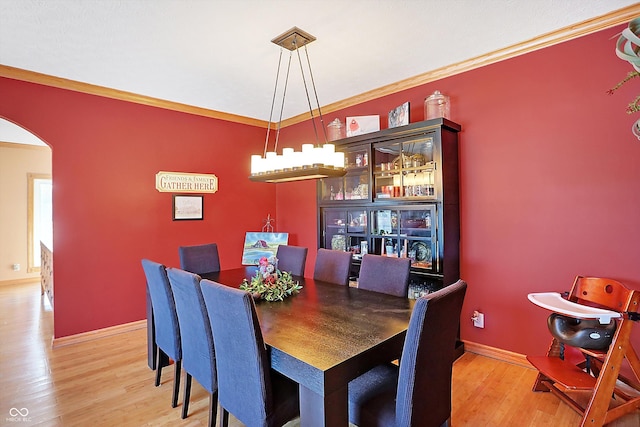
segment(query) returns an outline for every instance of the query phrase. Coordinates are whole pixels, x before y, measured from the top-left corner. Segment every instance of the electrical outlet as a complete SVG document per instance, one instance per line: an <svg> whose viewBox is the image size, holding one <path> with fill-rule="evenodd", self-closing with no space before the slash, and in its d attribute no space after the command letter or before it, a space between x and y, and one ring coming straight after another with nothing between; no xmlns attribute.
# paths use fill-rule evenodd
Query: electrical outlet
<svg viewBox="0 0 640 427"><path fill-rule="evenodd" d="M12 269L13 267L13 271L20 271L20 267L21 268L20 264L16 263L14 265L13 263Z"/></svg>
<svg viewBox="0 0 640 427"><path fill-rule="evenodd" d="M473 326L479 328L484 328L484 313L482 313L478 311L474 311L472 318L471 318L473 322Z"/></svg>

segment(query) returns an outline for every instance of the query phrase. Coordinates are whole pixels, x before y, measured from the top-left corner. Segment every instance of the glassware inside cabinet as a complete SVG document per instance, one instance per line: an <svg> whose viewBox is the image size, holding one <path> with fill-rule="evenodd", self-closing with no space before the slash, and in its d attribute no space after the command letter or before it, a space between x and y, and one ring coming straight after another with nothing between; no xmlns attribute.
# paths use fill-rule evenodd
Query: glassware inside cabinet
<svg viewBox="0 0 640 427"><path fill-rule="evenodd" d="M326 178L320 180L320 186L321 200L325 201L334 200L344 200L343 180L342 176L338 178Z"/></svg>
<svg viewBox="0 0 640 427"><path fill-rule="evenodd" d="M346 176L337 178L326 178L320 180L320 201L364 200L370 199L369 186L369 156L368 147L345 152L345 162Z"/></svg>
<svg viewBox="0 0 640 427"><path fill-rule="evenodd" d="M375 162L374 167L374 185L375 197L379 199L396 198L401 197L401 191L402 187L401 178L401 165L399 161L401 154L400 145L396 144L376 147L374 153Z"/></svg>
<svg viewBox="0 0 640 427"><path fill-rule="evenodd" d="M348 173L344 178L344 200L360 200L369 198L368 172L364 171L360 171L356 174Z"/></svg>
<svg viewBox="0 0 640 427"><path fill-rule="evenodd" d="M428 270L432 270L434 266L434 244L435 234L433 231L433 223L435 220L435 207L432 206L425 209L400 210L400 233L401 255L410 258L412 267Z"/></svg>
<svg viewBox="0 0 640 427"><path fill-rule="evenodd" d="M434 147L433 137L425 137L402 144L402 159L403 163L402 184L402 192L404 197L430 198L436 196L434 182L435 178Z"/></svg>
<svg viewBox="0 0 640 427"><path fill-rule="evenodd" d="M346 251L346 230L348 221L347 220L347 212L343 210L323 210L325 228L324 235L324 247L334 250Z"/></svg>
<svg viewBox="0 0 640 427"><path fill-rule="evenodd" d="M375 158L374 176L375 194L376 199L401 198L435 198L435 174L436 166L434 160L433 145L434 147L433 137L425 137L400 144L392 144L376 148L374 152Z"/></svg>

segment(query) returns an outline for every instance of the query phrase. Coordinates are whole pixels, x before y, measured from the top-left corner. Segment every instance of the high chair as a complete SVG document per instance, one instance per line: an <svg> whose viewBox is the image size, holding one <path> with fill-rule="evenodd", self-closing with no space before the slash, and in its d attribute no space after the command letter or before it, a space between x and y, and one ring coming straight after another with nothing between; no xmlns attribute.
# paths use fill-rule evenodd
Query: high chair
<svg viewBox="0 0 640 427"><path fill-rule="evenodd" d="M602 426L640 407L640 361L630 341L632 325L640 319L638 312L640 300L640 292L628 289L621 283L610 279L577 276L567 298L562 298L559 293L539 293L529 294L529 300L539 306L554 312L548 322L553 338L546 356L527 356L528 361L539 371L532 391L551 392L583 416L580 426ZM620 374L622 363L626 359L633 377ZM589 399L586 405L579 403L579 392L587 393ZM571 349L575 349L578 359L571 361Z"/></svg>

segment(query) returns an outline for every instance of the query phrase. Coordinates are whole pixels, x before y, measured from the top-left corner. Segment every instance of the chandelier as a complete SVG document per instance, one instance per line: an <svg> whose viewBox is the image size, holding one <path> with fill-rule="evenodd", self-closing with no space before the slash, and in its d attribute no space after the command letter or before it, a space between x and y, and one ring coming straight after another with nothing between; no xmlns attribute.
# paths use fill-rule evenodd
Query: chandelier
<svg viewBox="0 0 640 427"><path fill-rule="evenodd" d="M314 41L315 37L296 27L278 36L271 41L281 47L275 85L263 155L251 155L251 174L249 179L253 181L273 183L343 176L347 173L344 166L345 158L343 152L336 152L334 144L327 143L326 133L312 73L306 45ZM315 136L316 144L302 144L301 151L296 151L292 148L283 148L281 154L277 153L279 135L281 129L282 115L292 58L294 51L297 55ZM289 55L278 123L276 130L275 141L273 151L268 151L269 139L281 65L283 49L289 50ZM323 134L325 143L320 145L316 123L300 51L304 47L310 83L312 87L317 107L318 117Z"/></svg>

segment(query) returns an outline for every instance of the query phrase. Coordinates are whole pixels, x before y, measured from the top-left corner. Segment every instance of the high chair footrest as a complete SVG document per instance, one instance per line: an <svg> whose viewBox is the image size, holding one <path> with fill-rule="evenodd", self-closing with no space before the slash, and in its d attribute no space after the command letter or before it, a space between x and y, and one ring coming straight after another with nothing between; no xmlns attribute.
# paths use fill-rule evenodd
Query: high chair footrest
<svg viewBox="0 0 640 427"><path fill-rule="evenodd" d="M565 361L557 357L547 356L527 356L527 360L544 376L568 389L575 390L590 390L595 388L596 378L586 373L570 362Z"/></svg>

